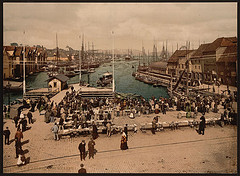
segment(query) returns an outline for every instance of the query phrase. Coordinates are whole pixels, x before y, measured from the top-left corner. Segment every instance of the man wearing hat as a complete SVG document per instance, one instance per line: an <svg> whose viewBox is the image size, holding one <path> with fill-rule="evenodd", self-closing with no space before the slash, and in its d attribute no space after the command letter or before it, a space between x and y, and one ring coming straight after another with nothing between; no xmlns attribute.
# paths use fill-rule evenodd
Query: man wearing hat
<svg viewBox="0 0 240 176"><path fill-rule="evenodd" d="M9 129L8 128L8 127L5 128L7 129L3 131L3 133L5 137L5 146L6 144L9 145L9 140L10 134L11 134Z"/></svg>
<svg viewBox="0 0 240 176"><path fill-rule="evenodd" d="M85 144L86 146L85 140L81 140L83 141L79 144L78 148L80 152L80 156L81 162L83 158L85 161Z"/></svg>
<svg viewBox="0 0 240 176"><path fill-rule="evenodd" d="M95 142L94 142L92 137L91 137L89 142L88 143L89 159L92 157L94 160L94 148Z"/></svg>
<svg viewBox="0 0 240 176"><path fill-rule="evenodd" d="M199 134L200 134L204 135L205 127L206 129L206 124L204 114L200 119L201 121L199 127Z"/></svg>
<svg viewBox="0 0 240 176"><path fill-rule="evenodd" d="M81 169L78 170L78 173L87 173L85 168L82 168L85 166L82 164L80 164Z"/></svg>

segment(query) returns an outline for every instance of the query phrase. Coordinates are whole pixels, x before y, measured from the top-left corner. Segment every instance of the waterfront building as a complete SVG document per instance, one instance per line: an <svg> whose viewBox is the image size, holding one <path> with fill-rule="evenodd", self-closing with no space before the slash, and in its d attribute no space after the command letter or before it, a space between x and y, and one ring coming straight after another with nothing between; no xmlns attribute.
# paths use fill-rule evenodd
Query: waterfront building
<svg viewBox="0 0 240 176"><path fill-rule="evenodd" d="M3 79L5 79L13 77L13 58L14 56L15 46L4 46L3 49Z"/></svg>
<svg viewBox="0 0 240 176"><path fill-rule="evenodd" d="M209 43L203 52L203 56L201 57L202 63L202 72L204 76L204 80L212 82L214 79L218 77L217 72L217 67L216 63L217 59L221 56L228 46L235 46L237 43L237 38L235 37L222 37L217 39L211 43Z"/></svg>
<svg viewBox="0 0 240 176"><path fill-rule="evenodd" d="M149 72L155 73L158 74L166 74L167 66L167 62L153 62L155 63L151 63L149 66Z"/></svg>
<svg viewBox="0 0 240 176"><path fill-rule="evenodd" d="M236 81L237 83L237 45L233 45L235 46L229 46L225 48L223 54L219 55L217 58L216 64L217 68L217 74L220 80L221 84L236 86L237 85Z"/></svg>
<svg viewBox="0 0 240 176"><path fill-rule="evenodd" d="M34 69L36 53L36 47L26 47L25 49L25 53L26 69L26 74L33 73Z"/></svg>
<svg viewBox="0 0 240 176"><path fill-rule="evenodd" d="M197 49L195 53L194 52L190 58L190 69L192 73L194 78L196 79L203 80L203 74L202 69L203 71L204 63L202 58L203 56L203 51L210 45L208 44L201 44L198 49Z"/></svg>
<svg viewBox="0 0 240 176"><path fill-rule="evenodd" d="M23 47L13 46L3 46L3 79L21 77L23 76L23 51L24 53ZM41 47L31 47L27 46L25 49L26 72L27 75L31 73L32 72L33 73L39 70L39 67L45 64L46 62L47 55L45 50Z"/></svg>
<svg viewBox="0 0 240 176"><path fill-rule="evenodd" d="M23 47L16 47L14 52L13 63L14 77L22 77L23 75L23 63L22 65L23 61Z"/></svg>
<svg viewBox="0 0 240 176"><path fill-rule="evenodd" d="M69 78L66 76L62 74L61 74L54 76L49 79L48 80L48 87L50 91L55 92L57 91L58 92L68 87L67 82Z"/></svg>
<svg viewBox="0 0 240 176"><path fill-rule="evenodd" d="M186 69L186 64L185 64L188 58L189 59L192 55L193 53L194 55L195 50L176 50L173 54L169 59L167 63L167 74L173 75L174 76L178 76L182 71Z"/></svg>

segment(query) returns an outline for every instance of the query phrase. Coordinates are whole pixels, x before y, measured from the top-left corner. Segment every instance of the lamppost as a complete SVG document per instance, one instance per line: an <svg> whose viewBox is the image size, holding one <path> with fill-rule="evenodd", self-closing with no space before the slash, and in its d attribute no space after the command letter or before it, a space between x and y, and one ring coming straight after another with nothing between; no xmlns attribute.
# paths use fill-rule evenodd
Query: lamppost
<svg viewBox="0 0 240 176"><path fill-rule="evenodd" d="M9 81L8 80L8 85L7 83L6 87L8 94L8 104L9 106L8 107L8 111L7 116L9 119L10 115L10 89L11 85Z"/></svg>
<svg viewBox="0 0 240 176"><path fill-rule="evenodd" d="M209 70L207 73L208 79L207 78L208 82L208 92L211 92L209 90L210 78L209 79L210 75L208 74L210 74Z"/></svg>

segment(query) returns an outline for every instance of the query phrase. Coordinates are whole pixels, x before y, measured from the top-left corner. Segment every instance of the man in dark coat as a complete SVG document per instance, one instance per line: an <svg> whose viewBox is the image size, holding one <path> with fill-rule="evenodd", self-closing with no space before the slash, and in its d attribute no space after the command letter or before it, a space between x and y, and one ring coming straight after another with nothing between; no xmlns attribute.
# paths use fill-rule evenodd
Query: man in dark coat
<svg viewBox="0 0 240 176"><path fill-rule="evenodd" d="M15 125L16 129L17 127L19 118L20 118L17 114L16 117L15 115L13 119L15 123Z"/></svg>
<svg viewBox="0 0 240 176"><path fill-rule="evenodd" d="M205 127L206 127L205 118L203 115L200 119L201 121L199 127L199 134L200 134L204 135Z"/></svg>
<svg viewBox="0 0 240 176"><path fill-rule="evenodd" d="M30 111L33 112L35 112L36 102L37 101L32 101L31 105L32 107Z"/></svg>
<svg viewBox="0 0 240 176"><path fill-rule="evenodd" d="M61 116L59 122L59 130L63 130L63 124L64 120Z"/></svg>
<svg viewBox="0 0 240 176"><path fill-rule="evenodd" d="M124 132L126 136L126 140L128 141L128 127L127 129L128 124L125 124L124 131Z"/></svg>
<svg viewBox="0 0 240 176"><path fill-rule="evenodd" d="M33 123L32 117L32 113L29 111L27 115L27 116L29 120L29 124Z"/></svg>
<svg viewBox="0 0 240 176"><path fill-rule="evenodd" d="M89 142L88 143L89 159L92 157L94 160L94 147L95 143L92 138L91 138Z"/></svg>
<svg viewBox="0 0 240 176"><path fill-rule="evenodd" d="M78 173L87 173L85 168L82 168L85 166L82 164L80 164L81 169L78 170Z"/></svg>
<svg viewBox="0 0 240 176"><path fill-rule="evenodd" d="M85 154L86 150L85 149L85 144L86 146L85 140L81 140L83 141L79 144L78 148L80 152L80 158L82 162L82 159L86 160L85 159Z"/></svg>
<svg viewBox="0 0 240 176"><path fill-rule="evenodd" d="M27 122L26 118L24 118L21 120L22 128L22 132L26 131L27 126Z"/></svg>
<svg viewBox="0 0 240 176"><path fill-rule="evenodd" d="M97 127L93 121L93 126L92 124L93 128L92 137L94 140L98 137L98 134L97 129L98 131Z"/></svg>
<svg viewBox="0 0 240 176"><path fill-rule="evenodd" d="M5 136L5 146L6 144L9 145L9 140L10 134L11 134L9 129L8 128L8 127L5 128L7 129L3 131L3 135Z"/></svg>
<svg viewBox="0 0 240 176"><path fill-rule="evenodd" d="M152 131L151 129L152 133L152 134L156 134L155 133L157 126L156 121L154 119L152 122Z"/></svg>

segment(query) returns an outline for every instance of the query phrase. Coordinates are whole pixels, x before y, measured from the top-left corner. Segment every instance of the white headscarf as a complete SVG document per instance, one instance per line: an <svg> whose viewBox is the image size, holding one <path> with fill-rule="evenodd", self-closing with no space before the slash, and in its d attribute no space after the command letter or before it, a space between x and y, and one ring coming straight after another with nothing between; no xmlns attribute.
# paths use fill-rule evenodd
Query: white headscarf
<svg viewBox="0 0 240 176"><path fill-rule="evenodd" d="M123 131L122 136L125 136L126 137L125 131L124 133Z"/></svg>
<svg viewBox="0 0 240 176"><path fill-rule="evenodd" d="M22 120L24 117L24 116L23 112L21 112L20 117Z"/></svg>

